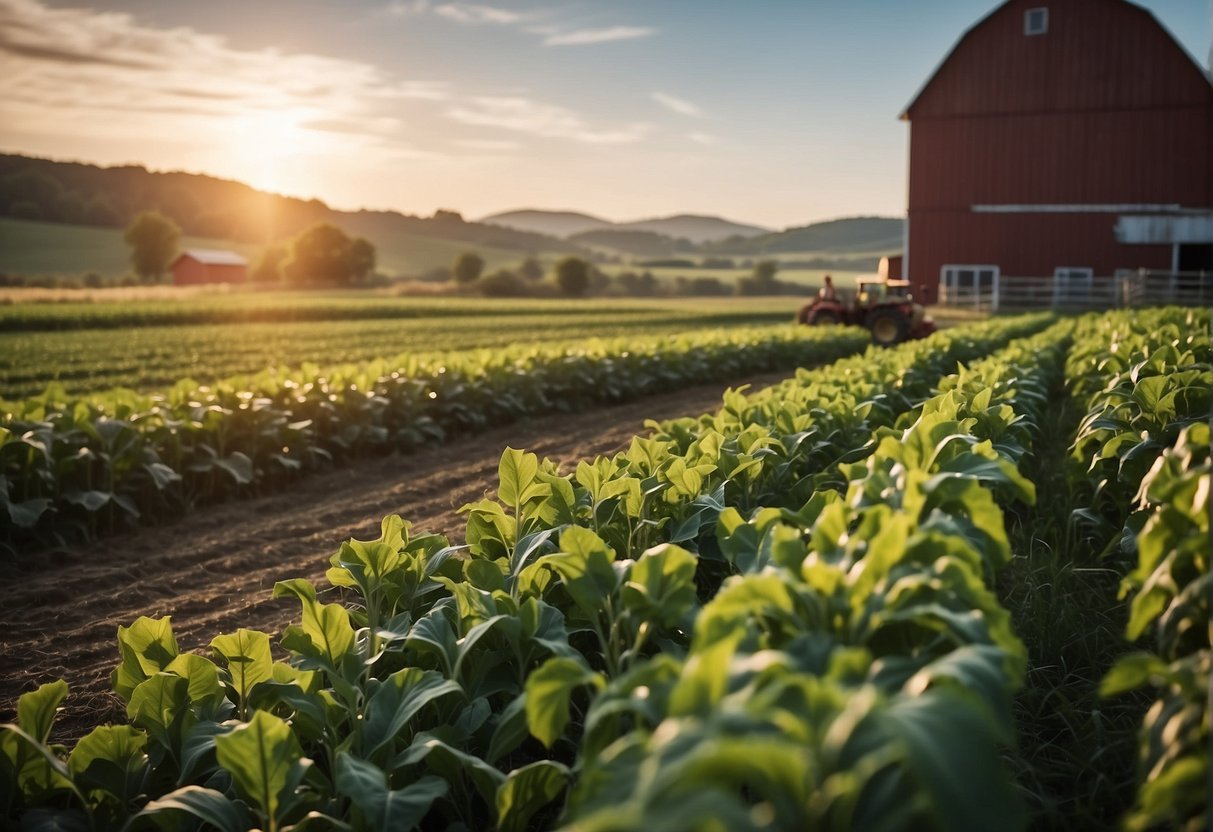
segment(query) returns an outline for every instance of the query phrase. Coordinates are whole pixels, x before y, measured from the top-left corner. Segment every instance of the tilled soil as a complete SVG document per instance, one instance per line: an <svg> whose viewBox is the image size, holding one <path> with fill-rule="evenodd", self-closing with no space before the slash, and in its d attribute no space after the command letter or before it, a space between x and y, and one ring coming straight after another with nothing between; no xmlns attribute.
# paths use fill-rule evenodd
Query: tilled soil
<svg viewBox="0 0 1213 832"><path fill-rule="evenodd" d="M139 616L172 616L174 632L181 650L204 650L214 636L243 627L277 633L298 615L298 601L269 597L276 581L302 576L322 585L329 557L345 538L375 539L383 516L396 513L413 522L415 530L441 533L461 543L464 524L457 508L495 489L498 460L505 446L520 447L555 460L567 471L579 460L624 449L647 419L664 419L716 410L725 386L770 384L790 374L783 372L706 385L577 414L566 414L525 421L410 455L394 455L311 477L280 494L202 509L174 524L116 536L57 555L49 565L11 579L0 614L0 723L13 720L18 695L42 683L63 677L71 688L53 737L60 741L81 736L97 724L125 720L123 704L110 690L109 674L117 662L116 630Z"/></svg>

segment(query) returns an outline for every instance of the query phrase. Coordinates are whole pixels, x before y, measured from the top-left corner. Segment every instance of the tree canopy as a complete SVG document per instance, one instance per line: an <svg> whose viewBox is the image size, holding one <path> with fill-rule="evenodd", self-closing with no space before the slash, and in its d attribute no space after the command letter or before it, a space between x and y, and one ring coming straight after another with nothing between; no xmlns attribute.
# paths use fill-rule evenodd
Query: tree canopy
<svg viewBox="0 0 1213 832"><path fill-rule="evenodd" d="M298 285L318 284L329 285L348 285L366 278L375 268L376 258L374 246L363 238L352 238L339 228L329 223L319 223L309 228L292 240L289 253L281 265L282 275L287 282Z"/></svg>
<svg viewBox="0 0 1213 832"><path fill-rule="evenodd" d="M571 296L579 296L584 294L589 285L590 279L590 273L589 264L583 259L576 257L568 256L559 261L556 266L556 281L562 293Z"/></svg>
<svg viewBox="0 0 1213 832"><path fill-rule="evenodd" d="M145 279L158 279L167 271L177 253L181 232L180 227L171 219L156 211L144 211L135 216L125 230L124 239L131 248L131 261L136 274Z"/></svg>
<svg viewBox="0 0 1213 832"><path fill-rule="evenodd" d="M471 284L479 278L485 266L485 259L473 252L465 252L458 257L453 268L453 275L456 282L462 284Z"/></svg>

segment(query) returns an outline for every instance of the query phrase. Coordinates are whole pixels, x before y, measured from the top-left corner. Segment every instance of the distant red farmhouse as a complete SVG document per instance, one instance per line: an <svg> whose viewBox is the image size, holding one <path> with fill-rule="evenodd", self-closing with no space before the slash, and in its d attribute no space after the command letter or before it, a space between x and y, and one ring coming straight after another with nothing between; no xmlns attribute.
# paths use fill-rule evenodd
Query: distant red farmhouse
<svg viewBox="0 0 1213 832"><path fill-rule="evenodd" d="M1213 270L1213 87L1208 76L1148 11L1124 0L1009 0L967 31L901 116L910 123L909 195L905 269L917 295L933 303L940 285L972 287L1003 277L1048 277L1082 284L1138 268L1174 271Z"/></svg>
<svg viewBox="0 0 1213 832"><path fill-rule="evenodd" d="M222 250L190 249L185 251L173 262L171 268L174 285L191 285L217 283L244 283L247 279L247 260L237 253Z"/></svg>

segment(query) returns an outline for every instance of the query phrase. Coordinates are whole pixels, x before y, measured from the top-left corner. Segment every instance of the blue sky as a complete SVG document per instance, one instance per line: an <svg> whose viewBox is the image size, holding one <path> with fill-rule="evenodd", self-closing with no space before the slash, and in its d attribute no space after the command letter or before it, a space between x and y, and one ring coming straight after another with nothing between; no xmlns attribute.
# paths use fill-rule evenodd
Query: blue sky
<svg viewBox="0 0 1213 832"><path fill-rule="evenodd" d="M906 128L896 117L963 31L999 4L985 0L599 0L593 2L398 0L208 0L130 0L91 4L86 0L0 0L0 73L12 82L0 97L0 149L109 164L128 162L235 177L269 190L321 198L341 208L390 208L422 214L449 207L472 217L515 207L573 208L621 220L681 212L712 213L780 228L838 216L904 211ZM1144 4L1204 67L1210 52L1211 4L1202 0L1150 0Z"/></svg>

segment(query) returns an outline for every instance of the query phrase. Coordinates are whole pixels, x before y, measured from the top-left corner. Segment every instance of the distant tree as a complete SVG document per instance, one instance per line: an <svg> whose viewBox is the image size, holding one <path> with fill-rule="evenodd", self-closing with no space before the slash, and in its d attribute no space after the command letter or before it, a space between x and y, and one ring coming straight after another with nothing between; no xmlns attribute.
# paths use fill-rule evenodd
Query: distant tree
<svg viewBox="0 0 1213 832"><path fill-rule="evenodd" d="M131 261L137 275L144 280L160 278L167 270L177 252L181 229L173 220L156 211L145 211L138 214L127 227L124 234L124 240L132 248Z"/></svg>
<svg viewBox="0 0 1213 832"><path fill-rule="evenodd" d="M352 240L348 256L349 267L351 278L355 281L365 280L374 272L377 262L377 254L373 244L364 238L359 237Z"/></svg>
<svg viewBox="0 0 1213 832"><path fill-rule="evenodd" d="M516 273L505 269L501 269L479 279L476 283L476 288L484 297L525 297L533 289L526 280Z"/></svg>
<svg viewBox="0 0 1213 832"><path fill-rule="evenodd" d="M590 283L590 267L586 261L578 257L568 256L559 261L556 266L556 282L562 293L571 296L580 296L584 294Z"/></svg>
<svg viewBox="0 0 1213 832"><path fill-rule="evenodd" d="M352 239L339 228L329 223L319 223L302 232L291 242L289 255L282 264L281 271L286 282L298 285L316 284L333 285L347 285L363 278L373 269L375 260L374 247L362 238Z"/></svg>
<svg viewBox="0 0 1213 832"><path fill-rule="evenodd" d="M461 213L453 210L443 209L437 209L431 218L435 221L443 223L465 223Z"/></svg>
<svg viewBox="0 0 1213 832"><path fill-rule="evenodd" d="M289 245L284 242L270 243L262 252L250 272L249 276L251 281L261 283L277 282L283 279L282 268L290 253Z"/></svg>
<svg viewBox="0 0 1213 832"><path fill-rule="evenodd" d="M771 295L779 293L781 285L775 278L779 265L775 260L764 259L754 263L750 276L739 279L736 285L736 293L740 295Z"/></svg>
<svg viewBox="0 0 1213 832"><path fill-rule="evenodd" d="M542 265L537 258L533 256L529 256L522 262L517 271L519 275L531 281L537 281L542 280L544 273Z"/></svg>
<svg viewBox="0 0 1213 832"><path fill-rule="evenodd" d="M779 267L778 261L766 259L755 262L752 271L752 276L755 281L761 284L769 284L773 282Z"/></svg>
<svg viewBox="0 0 1213 832"><path fill-rule="evenodd" d="M458 257L453 267L453 274L456 282L465 285L473 283L479 278L485 266L485 260L474 252L465 252Z"/></svg>

